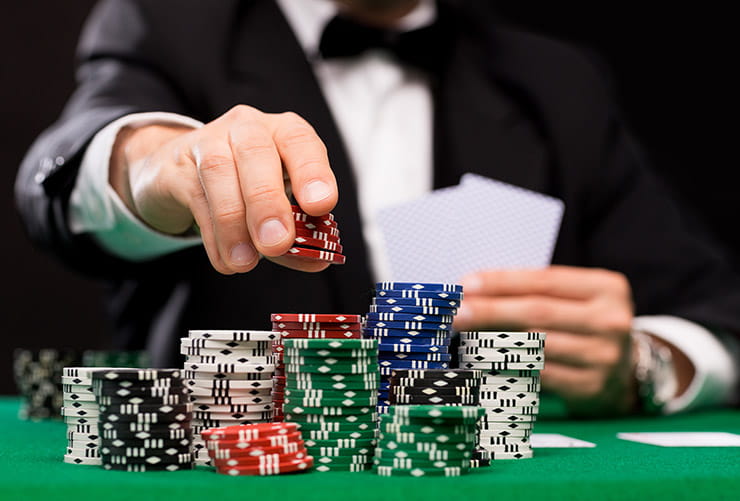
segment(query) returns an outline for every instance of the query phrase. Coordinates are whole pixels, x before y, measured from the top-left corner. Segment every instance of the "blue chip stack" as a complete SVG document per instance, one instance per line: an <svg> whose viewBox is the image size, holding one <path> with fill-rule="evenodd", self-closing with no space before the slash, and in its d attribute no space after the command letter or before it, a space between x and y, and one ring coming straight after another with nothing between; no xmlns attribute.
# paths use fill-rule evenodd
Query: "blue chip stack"
<svg viewBox="0 0 740 501"><path fill-rule="evenodd" d="M449 351L453 319L463 298L463 289L461 285L437 283L379 282L376 286L369 312L364 320L363 331L364 337L378 340L380 374L381 378L378 408L379 413L385 413L389 405L389 378L393 369L448 369L452 355Z"/></svg>

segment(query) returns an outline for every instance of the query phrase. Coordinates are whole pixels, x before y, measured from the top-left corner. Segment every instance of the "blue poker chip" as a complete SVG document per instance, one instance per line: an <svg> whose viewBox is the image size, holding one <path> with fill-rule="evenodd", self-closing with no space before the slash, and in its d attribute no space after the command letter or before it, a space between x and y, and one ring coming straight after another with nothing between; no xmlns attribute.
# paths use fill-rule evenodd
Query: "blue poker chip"
<svg viewBox="0 0 740 501"><path fill-rule="evenodd" d="M417 306L395 305L370 305L369 312L374 313L401 313L408 314L431 315L442 315L453 316L458 313L456 308L444 308L429 306Z"/></svg>
<svg viewBox="0 0 740 501"><path fill-rule="evenodd" d="M463 293L463 286L455 284L435 283L424 283L402 282L380 282L375 284L376 290L401 290L424 291L435 291L454 292Z"/></svg>
<svg viewBox="0 0 740 501"><path fill-rule="evenodd" d="M366 319L369 321L387 321L394 322L403 321L401 322L409 321L416 322L437 323L444 324L451 323L454 319L454 315L441 315L419 314L384 312L371 312L366 315Z"/></svg>
<svg viewBox="0 0 740 501"><path fill-rule="evenodd" d="M391 297L403 299L415 299L420 298L453 300L462 301L463 297L463 292L431 291L405 290L381 290L383 289L374 291L377 297Z"/></svg>
<svg viewBox="0 0 740 501"><path fill-rule="evenodd" d="M449 346L451 342L450 336L440 336L428 337L407 338L388 336L378 336L374 338L378 340L379 344L388 345L407 345L411 346L415 345L422 346L434 345L439 346ZM365 336L370 339L373 339L373 336ZM402 351L400 350L385 350L388 351Z"/></svg>
<svg viewBox="0 0 740 501"><path fill-rule="evenodd" d="M386 369L445 369L449 368L449 363L445 362L424 361L416 360L380 360L379 358L378 364L381 370Z"/></svg>
<svg viewBox="0 0 740 501"><path fill-rule="evenodd" d="M412 360L433 361L450 362L452 357L450 353L421 353L417 352L413 353L379 352L378 356L380 360Z"/></svg>
<svg viewBox="0 0 740 501"><path fill-rule="evenodd" d="M448 331L452 326L448 323L438 323L414 321L390 321L368 320L365 325L366 328L375 329L379 328L384 329L423 330L435 331L438 330L444 330Z"/></svg>
<svg viewBox="0 0 740 501"><path fill-rule="evenodd" d="M449 345L426 344L428 343L421 344L407 343L384 343L380 342L378 346L379 352L410 353L449 353Z"/></svg>
<svg viewBox="0 0 740 501"><path fill-rule="evenodd" d="M362 331L364 336L373 338L377 337L380 338L384 337L401 338L450 338L451 334L448 329L440 330L436 329L432 330L384 328L363 328ZM428 344L434 344L429 341ZM381 340L380 342L386 342Z"/></svg>
<svg viewBox="0 0 740 501"><path fill-rule="evenodd" d="M410 306L423 307L458 308L462 302L461 300L451 299L421 298L380 297L379 295L371 299L371 305L382 306L403 306L410 307Z"/></svg>

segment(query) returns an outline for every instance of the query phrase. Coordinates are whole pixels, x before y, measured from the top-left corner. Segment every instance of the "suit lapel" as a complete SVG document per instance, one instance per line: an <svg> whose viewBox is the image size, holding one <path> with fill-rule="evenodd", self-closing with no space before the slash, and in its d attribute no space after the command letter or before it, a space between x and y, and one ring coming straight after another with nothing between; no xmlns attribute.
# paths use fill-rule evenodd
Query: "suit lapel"
<svg viewBox="0 0 740 501"><path fill-rule="evenodd" d="M312 124L328 148L331 165L338 182L340 198L333 212L340 224L341 236L347 263L341 266L332 266L321 274L331 283L335 296L332 302L338 310L350 312L366 310L367 298L357 293L360 288L371 288L371 281L366 250L362 234L355 182L345 147L327 104L303 51L278 6L272 1L243 2L234 30L233 51L230 55L231 77L231 88L227 87L225 99L248 104L267 112L294 111Z"/></svg>
<svg viewBox="0 0 740 501"><path fill-rule="evenodd" d="M465 19L461 10L452 10L443 3L440 8L440 13L450 25L452 41L445 68L435 88L435 188L456 184L463 173L473 172L536 191L547 191L549 183L547 177L547 153L541 136L536 128L537 118L530 115L517 97L515 88L506 82L506 73L496 66L495 56L488 51L489 45L482 43L481 30L488 30L491 26L476 20Z"/></svg>

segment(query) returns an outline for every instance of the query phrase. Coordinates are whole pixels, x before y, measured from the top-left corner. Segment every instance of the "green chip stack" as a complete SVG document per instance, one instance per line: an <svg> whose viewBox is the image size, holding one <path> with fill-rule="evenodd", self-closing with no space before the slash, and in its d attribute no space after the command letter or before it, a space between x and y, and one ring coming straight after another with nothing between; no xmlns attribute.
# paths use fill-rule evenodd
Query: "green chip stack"
<svg viewBox="0 0 740 501"><path fill-rule="evenodd" d="M314 459L314 471L363 471L371 469L377 438L378 415L376 410L379 378L377 341L372 339L283 339L286 382L284 407L285 421L299 423L307 451Z"/></svg>
<svg viewBox="0 0 740 501"><path fill-rule="evenodd" d="M468 473L471 468L471 459L477 444L477 422L484 414L484 409L471 406L391 405L387 414L381 416L380 425L379 443L373 463L376 473L382 476L458 476Z"/></svg>
<svg viewBox="0 0 740 501"><path fill-rule="evenodd" d="M34 350L18 348L13 353L13 366L14 380L22 398L22 402L18 418L26 420L43 420L47 419L58 420L62 419L61 411L63 403L62 371L65 366L79 364L79 353L70 349L46 349Z"/></svg>

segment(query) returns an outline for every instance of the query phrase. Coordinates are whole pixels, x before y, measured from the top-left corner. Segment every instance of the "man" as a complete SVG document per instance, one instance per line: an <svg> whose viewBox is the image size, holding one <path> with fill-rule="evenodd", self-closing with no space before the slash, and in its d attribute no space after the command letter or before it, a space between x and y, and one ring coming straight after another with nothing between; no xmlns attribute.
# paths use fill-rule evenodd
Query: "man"
<svg viewBox="0 0 740 501"><path fill-rule="evenodd" d="M568 46L498 27L485 2L413 0L229 0L206 6L198 1L109 0L98 5L80 41L80 85L59 121L41 136L28 154L17 180L18 205L32 238L81 271L108 280L112 286L110 305L120 346L150 348L161 365L175 363L177 338L192 328L265 328L271 311L366 312L379 245L374 229L376 210L456 182L468 170L564 199L566 210L552 266L544 270L488 270L464 279L466 298L455 325L459 330L502 327L548 331L545 387L564 396L574 414L625 413L653 406L663 413L731 402L736 397L737 366L732 358L740 329L740 280L730 272L722 254L690 229L642 162L613 107L601 74L582 54ZM333 211L341 225L347 264L339 267L283 256L295 237L285 185L306 212L317 215ZM379 34L368 26L391 30Z"/></svg>

